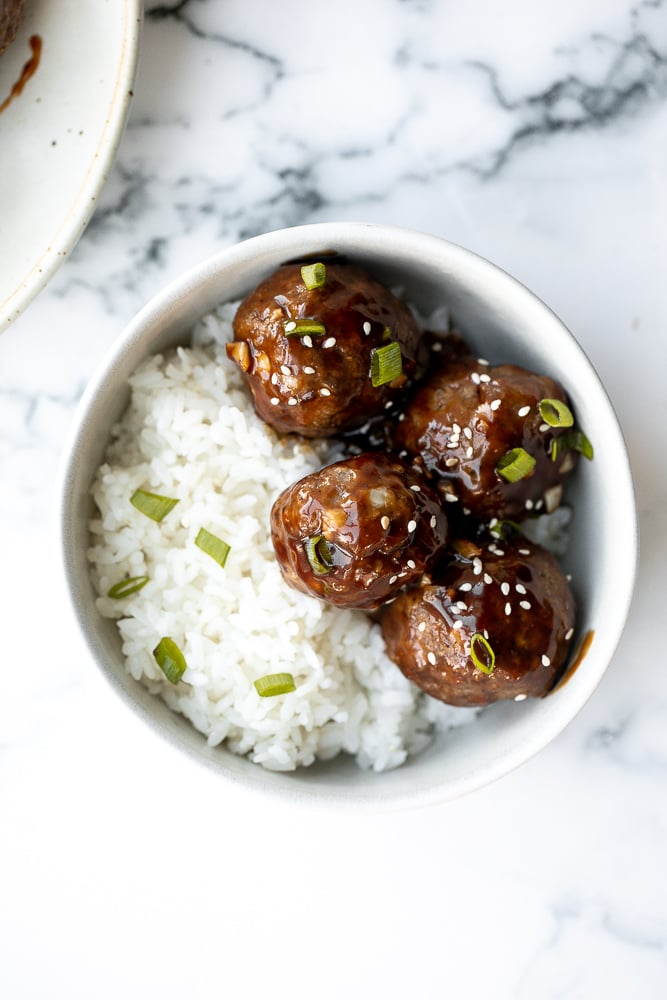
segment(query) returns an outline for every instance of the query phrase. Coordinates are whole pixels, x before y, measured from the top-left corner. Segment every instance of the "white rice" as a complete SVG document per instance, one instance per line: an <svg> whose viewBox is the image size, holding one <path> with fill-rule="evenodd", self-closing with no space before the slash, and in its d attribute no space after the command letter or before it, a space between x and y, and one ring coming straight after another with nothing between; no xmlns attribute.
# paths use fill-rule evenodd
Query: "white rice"
<svg viewBox="0 0 667 1000"><path fill-rule="evenodd" d="M89 554L101 615L117 619L129 673L192 722L211 745L221 744L273 770L289 770L347 751L361 767L380 771L398 766L429 743L434 725L446 728L471 720L476 710L450 708L422 695L386 656L380 630L364 613L333 608L295 591L284 582L272 550L268 516L276 495L291 483L340 456L333 443L278 436L256 416L236 366L227 360L223 345L230 337L235 305L226 305L197 325L191 346L150 358L133 375L131 404L112 434L112 440L92 490L99 514L89 525L93 539ZM151 653L162 636L172 637L184 654L188 668L176 687L166 680ZM162 523L155 523L132 507L128 500L138 487L180 500ZM293 673L297 690L275 698L260 698L252 682L265 674L283 672ZM232 546L224 570L193 544L201 526ZM151 581L139 592L118 602L103 595L122 578L147 575Z"/></svg>

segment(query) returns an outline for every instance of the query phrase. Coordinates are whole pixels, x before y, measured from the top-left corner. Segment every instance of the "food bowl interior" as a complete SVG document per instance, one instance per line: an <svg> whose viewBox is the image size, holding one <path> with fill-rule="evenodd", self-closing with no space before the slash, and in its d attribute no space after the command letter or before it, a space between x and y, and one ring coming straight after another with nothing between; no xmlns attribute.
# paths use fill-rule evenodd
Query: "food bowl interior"
<svg viewBox="0 0 667 1000"><path fill-rule="evenodd" d="M545 305L512 278L480 257L438 238L389 227L334 222L263 235L223 251L186 274L157 297L138 316L122 336L84 396L64 455L61 522L66 576L79 622L92 652L107 678L131 706L171 741L232 780L285 796L316 798L355 805L396 806L452 798L500 777L539 751L563 729L596 688L619 639L631 596L636 556L636 524L632 486L626 450L614 412L597 375L571 334ZM186 341L194 322L221 302L239 299L282 262L299 256L338 253L354 259L388 285L402 288L406 299L425 313L446 302L454 323L478 353L493 362L511 361L561 380L570 396L579 422L596 449L594 462L581 461L566 490L566 501L573 509L569 554L563 562L579 604L575 648L592 632L590 647L579 668L548 698L520 703L502 703L486 709L474 723L440 734L430 748L398 769L380 774L361 770L347 757L288 773L270 772L220 747L209 748L203 736L126 674L116 625L98 614L86 559L91 484L106 447L109 430L128 402L127 378L147 355Z"/></svg>

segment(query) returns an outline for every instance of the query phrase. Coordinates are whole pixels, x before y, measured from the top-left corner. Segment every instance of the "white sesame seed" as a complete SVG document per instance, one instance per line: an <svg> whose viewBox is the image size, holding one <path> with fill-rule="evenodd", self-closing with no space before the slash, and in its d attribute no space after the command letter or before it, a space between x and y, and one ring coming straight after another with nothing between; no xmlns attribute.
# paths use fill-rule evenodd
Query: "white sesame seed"
<svg viewBox="0 0 667 1000"><path fill-rule="evenodd" d="M543 501L542 499L538 499L535 503L535 509L537 510L541 510L543 506Z"/></svg>
<svg viewBox="0 0 667 1000"><path fill-rule="evenodd" d="M421 492L421 487L417 484L412 484L409 488L411 489L410 490L415 492L417 493Z"/></svg>
<svg viewBox="0 0 667 1000"><path fill-rule="evenodd" d="M524 505L526 510L532 510L534 506L534 504L532 500L531 499L527 499Z"/></svg>
<svg viewBox="0 0 667 1000"><path fill-rule="evenodd" d="M392 400L388 400L384 405L384 409L387 410L391 409L393 405L394 405Z"/></svg>
<svg viewBox="0 0 667 1000"><path fill-rule="evenodd" d="M331 395L331 390L327 387L325 386L320 388L320 395L326 397L327 397Z"/></svg>
<svg viewBox="0 0 667 1000"><path fill-rule="evenodd" d="M366 320L363 324L363 331L365 335L369 335L371 332L371 323L367 321Z"/></svg>
<svg viewBox="0 0 667 1000"><path fill-rule="evenodd" d="M388 516L387 515L383 515L380 520L381 526L385 530L389 528L390 524L390 520Z"/></svg>
<svg viewBox="0 0 667 1000"><path fill-rule="evenodd" d="M287 402L289 406L293 406L297 405L298 401L295 397L290 397Z"/></svg>
<svg viewBox="0 0 667 1000"><path fill-rule="evenodd" d="M510 585L506 581L502 583L501 584L501 591L504 596L508 595L510 591Z"/></svg>
<svg viewBox="0 0 667 1000"><path fill-rule="evenodd" d="M435 665L436 663L436 658L435 654L431 651L429 651L427 655L427 659L428 661L431 665Z"/></svg>
<svg viewBox="0 0 667 1000"><path fill-rule="evenodd" d="M273 372L271 376L271 380L270 380L273 385L276 385L278 382L278 376L276 372Z"/></svg>
<svg viewBox="0 0 667 1000"><path fill-rule="evenodd" d="M396 575L392 575L389 580L389 584L392 585L396 582L398 578Z"/></svg>
<svg viewBox="0 0 667 1000"><path fill-rule="evenodd" d="M522 609L526 610L530 610L532 606L530 602L526 600L519 601L519 605Z"/></svg>
<svg viewBox="0 0 667 1000"><path fill-rule="evenodd" d="M471 380L474 384L479 385L480 383L480 377L478 373L477 372L473 372L470 376Z"/></svg>
<svg viewBox="0 0 667 1000"><path fill-rule="evenodd" d="M521 693L517 695L516 695L514 699L515 702L522 702L522 701L527 699L527 695L525 693Z"/></svg>
<svg viewBox="0 0 667 1000"><path fill-rule="evenodd" d="M573 637L574 629L572 628L571 627L565 635L565 640L569 640Z"/></svg>
<svg viewBox="0 0 667 1000"><path fill-rule="evenodd" d="M481 373L479 377L481 383L487 383L491 380L489 375L485 373Z"/></svg>
<svg viewBox="0 0 667 1000"><path fill-rule="evenodd" d="M512 610L510 602L506 602L504 610L506 616L510 615Z"/></svg>
<svg viewBox="0 0 667 1000"><path fill-rule="evenodd" d="M445 462L446 467L450 467L450 468L458 464L458 458L454 457L449 457Z"/></svg>
<svg viewBox="0 0 667 1000"><path fill-rule="evenodd" d="M284 324L284 330L286 333L294 331L296 328L296 322L292 321L288 321L288 322Z"/></svg>
<svg viewBox="0 0 667 1000"><path fill-rule="evenodd" d="M463 622L459 620L456 620L453 624L453 629L456 630L461 630L464 626L463 627Z"/></svg>
<svg viewBox="0 0 667 1000"><path fill-rule="evenodd" d="M312 339L310 335L306 335L301 338L301 341L302 345L308 348L312 348Z"/></svg>
<svg viewBox="0 0 667 1000"><path fill-rule="evenodd" d="M456 502L458 501L458 497L453 493L447 493L444 495L444 499L448 502Z"/></svg>
<svg viewBox="0 0 667 1000"><path fill-rule="evenodd" d="M468 426L463 429L463 433L468 439L472 439L473 435L472 429Z"/></svg>
<svg viewBox="0 0 667 1000"><path fill-rule="evenodd" d="M420 632L424 632L426 628L426 623L425 621L421 621L418 625L418 631Z"/></svg>
<svg viewBox="0 0 667 1000"><path fill-rule="evenodd" d="M417 526L417 522L414 520L410 520L407 525L407 529L408 533L411 533L415 531Z"/></svg>
<svg viewBox="0 0 667 1000"><path fill-rule="evenodd" d="M282 373L283 374L287 376L291 374L290 368L289 367L285 365L281 365L280 369Z"/></svg>
<svg viewBox="0 0 667 1000"><path fill-rule="evenodd" d="M271 405L277 406L280 402L278 398L274 397L273 396L270 400Z"/></svg>
<svg viewBox="0 0 667 1000"><path fill-rule="evenodd" d="M463 592L467 592L472 590L472 583L468 582L464 582L464 583L460 585L458 589Z"/></svg>
<svg viewBox="0 0 667 1000"><path fill-rule="evenodd" d="M524 595L527 593L526 589L524 585L518 582L515 586L516 591L520 594Z"/></svg>
<svg viewBox="0 0 667 1000"><path fill-rule="evenodd" d="M541 661L543 666L547 667L551 665L551 661L549 657L545 654L543 654L541 658Z"/></svg>
<svg viewBox="0 0 667 1000"><path fill-rule="evenodd" d="M550 426L546 423L542 423L539 427L538 430L543 433L549 430Z"/></svg>
<svg viewBox="0 0 667 1000"><path fill-rule="evenodd" d="M460 610L465 611L469 608L468 607L467 604L463 601L458 601L455 606Z"/></svg>
<svg viewBox="0 0 667 1000"><path fill-rule="evenodd" d="M471 513L470 509L464 506L462 508L463 514L467 516Z"/></svg>
<svg viewBox="0 0 667 1000"><path fill-rule="evenodd" d="M310 375L315 373L315 369L313 367L309 366L304 366L302 370L306 374Z"/></svg>
<svg viewBox="0 0 667 1000"><path fill-rule="evenodd" d="M525 548L521 548L519 549L518 550L519 554L526 555L530 555L530 550Z"/></svg>
<svg viewBox="0 0 667 1000"><path fill-rule="evenodd" d="M501 557L505 555L505 551L501 549L496 546L494 546L493 550L494 554L500 557Z"/></svg>
<svg viewBox="0 0 667 1000"><path fill-rule="evenodd" d="M523 417L527 416L530 411L531 407L528 405L524 405L516 412L518 412L518 416Z"/></svg>
<svg viewBox="0 0 667 1000"><path fill-rule="evenodd" d="M432 515L430 519L430 526L431 528L435 528L437 524L437 519L435 515Z"/></svg>
<svg viewBox="0 0 667 1000"><path fill-rule="evenodd" d="M466 456L467 458L471 458L473 456L474 450L472 446L469 446L466 450Z"/></svg>
<svg viewBox="0 0 667 1000"><path fill-rule="evenodd" d="M490 406L491 410L497 410L501 405L501 399L498 398L493 400L490 404Z"/></svg>
<svg viewBox="0 0 667 1000"><path fill-rule="evenodd" d="M410 559L408 559L406 564L408 568L413 570L416 569L416 564L414 560Z"/></svg>
<svg viewBox="0 0 667 1000"><path fill-rule="evenodd" d="M455 435L459 436L461 432L461 428L459 424L455 422L452 426L452 430Z"/></svg>
<svg viewBox="0 0 667 1000"><path fill-rule="evenodd" d="M329 337L324 340L322 344L323 348L329 348L333 347L336 343L336 337Z"/></svg>
<svg viewBox="0 0 667 1000"><path fill-rule="evenodd" d="M489 573L484 573L483 578L484 582L488 585L492 584L493 580Z"/></svg>
<svg viewBox="0 0 667 1000"><path fill-rule="evenodd" d="M572 574L568 574L565 574L565 579L569 582L571 582L572 578Z"/></svg>
<svg viewBox="0 0 667 1000"><path fill-rule="evenodd" d="M484 629L483 632L484 636L488 641L489 639L489 635L488 630Z"/></svg>
<svg viewBox="0 0 667 1000"><path fill-rule="evenodd" d="M477 363L483 366L489 366L489 362L487 359L480 357L481 358L477 358Z"/></svg>
<svg viewBox="0 0 667 1000"><path fill-rule="evenodd" d="M482 563L478 556L473 559L473 575L480 575L482 572Z"/></svg>

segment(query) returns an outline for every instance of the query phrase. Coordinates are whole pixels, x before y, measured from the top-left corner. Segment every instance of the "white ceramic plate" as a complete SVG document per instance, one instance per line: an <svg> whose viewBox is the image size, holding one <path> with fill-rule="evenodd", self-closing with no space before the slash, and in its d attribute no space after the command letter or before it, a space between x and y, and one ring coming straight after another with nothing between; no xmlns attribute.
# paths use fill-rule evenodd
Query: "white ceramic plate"
<svg viewBox="0 0 667 1000"><path fill-rule="evenodd" d="M17 98L0 115L0 331L20 314L74 247L94 210L98 194L105 181L126 121L136 67L141 21L141 0L97 0L85 3L78 0L27 0L25 17L18 36L0 58L0 103L6 98L30 55L29 37L37 33L44 44L38 69Z"/></svg>

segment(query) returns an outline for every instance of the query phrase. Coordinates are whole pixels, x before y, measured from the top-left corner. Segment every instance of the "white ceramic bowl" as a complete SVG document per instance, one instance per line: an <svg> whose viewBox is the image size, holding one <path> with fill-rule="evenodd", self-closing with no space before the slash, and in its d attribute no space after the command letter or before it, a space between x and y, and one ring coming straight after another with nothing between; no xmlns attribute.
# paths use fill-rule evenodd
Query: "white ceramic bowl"
<svg viewBox="0 0 667 1000"><path fill-rule="evenodd" d="M223 777L284 796L391 807L453 798L497 779L534 755L556 737L591 696L608 665L621 634L631 598L637 550L636 521L631 474L622 435L611 404L590 362L560 320L526 288L483 258L439 238L395 228L357 223L327 223L268 233L219 252L171 284L139 313L113 348L84 395L63 458L60 516L64 565L75 612L94 659L123 700L161 734ZM560 379L572 399L579 423L595 446L595 460L580 463L567 490L574 509L570 554L565 561L578 601L577 642L594 633L587 656L566 683L546 699L496 704L471 724L441 735L428 750L396 770L380 774L362 771L347 757L286 774L270 772L221 748L209 748L201 735L126 674L116 625L98 614L86 559L87 525L91 511L89 488L105 448L108 431L128 402L127 378L147 355L186 340L193 323L220 302L239 299L284 260L325 251L337 251L368 267L385 283L404 287L406 298L427 312L446 299L457 324L478 352L494 362L511 361Z"/></svg>

